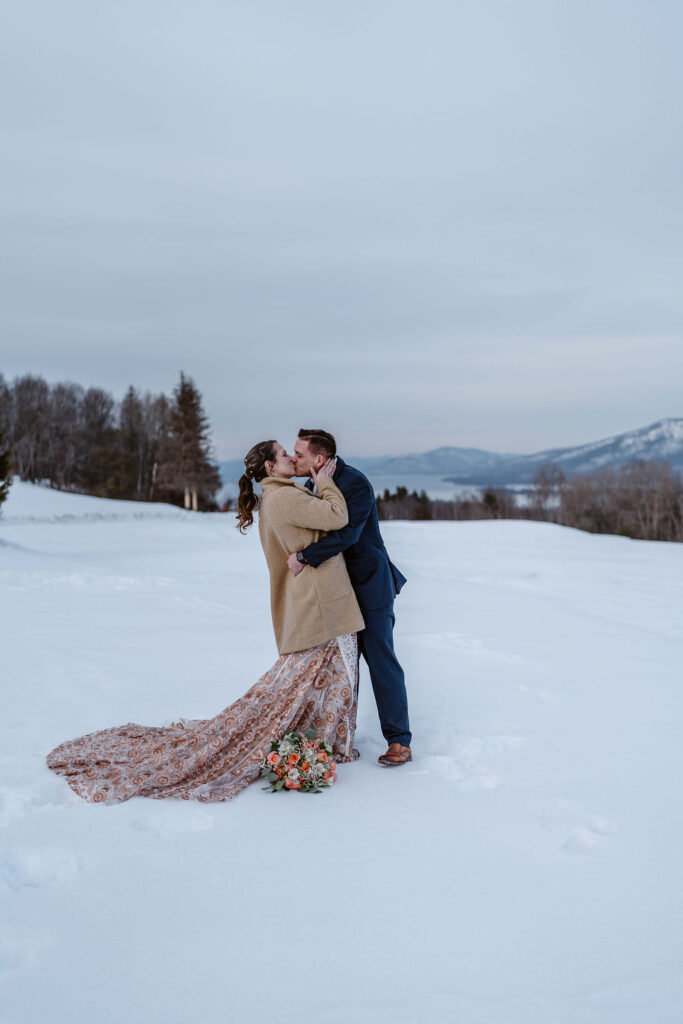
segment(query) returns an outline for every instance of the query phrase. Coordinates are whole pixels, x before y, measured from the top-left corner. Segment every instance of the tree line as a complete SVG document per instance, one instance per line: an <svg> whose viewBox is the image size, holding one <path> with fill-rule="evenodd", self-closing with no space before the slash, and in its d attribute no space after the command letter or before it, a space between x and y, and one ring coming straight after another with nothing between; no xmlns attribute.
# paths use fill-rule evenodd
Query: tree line
<svg viewBox="0 0 683 1024"><path fill-rule="evenodd" d="M6 497L14 474L27 481L46 481L56 488L112 498L170 502L187 508L214 510L221 481L217 466L213 463L209 422L204 412L200 393L191 379L182 373L171 396L139 393L132 385L119 403L105 390L64 381L50 386L41 376L23 375L8 383L0 372L0 506ZM683 480L667 462L638 460L616 469L604 468L568 479L558 467L550 465L539 468L523 505L512 491L492 486L452 500L432 500L426 494L399 488L376 498L381 520L461 520L513 518L543 520L596 533L607 533L648 540L683 541Z"/></svg>
<svg viewBox="0 0 683 1024"><path fill-rule="evenodd" d="M45 481L55 488L111 498L168 502L205 511L216 508L215 495L221 483L218 467L213 463L209 422L203 410L201 396L192 379L182 373L172 395L140 393L131 385L120 403L109 392L97 387L85 388L71 381L49 385L42 377L28 374L16 378L9 384L0 373L0 503L3 491L3 465L5 470L5 489L14 473L27 482Z"/></svg>
<svg viewBox="0 0 683 1024"><path fill-rule="evenodd" d="M419 493L400 487L392 494L387 489L377 501L379 519L442 520L518 519L548 521L594 533L615 534L637 539L683 542L683 480L667 462L638 460L615 469L604 468L567 479L561 470L551 465L540 467L528 494L528 503L520 504L515 493L501 487L488 487L452 500L431 500L424 491Z"/></svg>

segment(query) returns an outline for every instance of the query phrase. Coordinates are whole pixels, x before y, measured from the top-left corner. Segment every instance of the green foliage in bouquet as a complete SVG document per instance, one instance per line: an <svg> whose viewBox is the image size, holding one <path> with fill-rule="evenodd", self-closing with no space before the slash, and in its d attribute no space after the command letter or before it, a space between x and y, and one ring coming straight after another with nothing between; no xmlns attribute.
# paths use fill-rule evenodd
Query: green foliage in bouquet
<svg viewBox="0 0 683 1024"><path fill-rule="evenodd" d="M269 789L274 793L282 789L313 793L320 793L325 788L329 788L336 780L336 763L331 758L332 748L322 740L317 739L315 730L309 729L303 735L294 731L286 733L281 739L271 743L271 750L264 760L260 773L269 783Z"/></svg>

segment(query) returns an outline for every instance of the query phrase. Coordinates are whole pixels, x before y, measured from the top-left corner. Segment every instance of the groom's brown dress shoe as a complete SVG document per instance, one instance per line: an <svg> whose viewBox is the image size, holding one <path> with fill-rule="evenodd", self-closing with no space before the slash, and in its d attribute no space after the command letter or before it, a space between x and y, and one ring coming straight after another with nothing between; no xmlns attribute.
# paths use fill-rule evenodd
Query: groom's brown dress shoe
<svg viewBox="0 0 683 1024"><path fill-rule="evenodd" d="M389 744L387 752L378 758L378 763L385 767L398 766L406 763L412 761L412 755L410 747L394 742Z"/></svg>

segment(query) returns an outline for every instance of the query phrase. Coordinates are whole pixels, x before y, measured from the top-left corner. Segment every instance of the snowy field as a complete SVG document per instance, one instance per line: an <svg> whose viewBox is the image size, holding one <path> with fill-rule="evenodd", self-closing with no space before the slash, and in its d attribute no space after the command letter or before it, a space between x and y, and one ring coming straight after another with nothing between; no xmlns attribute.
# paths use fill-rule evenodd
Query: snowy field
<svg viewBox="0 0 683 1024"><path fill-rule="evenodd" d="M231 517L81 497L16 483L0 520L0 601L2 690L0 808L0 1014L2 1024L196 1024L267 1021L376 1024L679 1024L683 1019L683 915L681 782L683 778L683 545L637 542L524 522L385 523L386 546L410 580L397 603L397 649L406 669L414 740L414 763L391 771L375 765L383 747L367 675L362 673L357 763L341 767L338 786L318 796L265 793L257 783L231 803L212 805L138 799L114 807L86 805L44 767L44 754L65 739L128 720L151 724L211 716L245 691L276 659L269 614L266 567L255 532L243 539Z"/></svg>

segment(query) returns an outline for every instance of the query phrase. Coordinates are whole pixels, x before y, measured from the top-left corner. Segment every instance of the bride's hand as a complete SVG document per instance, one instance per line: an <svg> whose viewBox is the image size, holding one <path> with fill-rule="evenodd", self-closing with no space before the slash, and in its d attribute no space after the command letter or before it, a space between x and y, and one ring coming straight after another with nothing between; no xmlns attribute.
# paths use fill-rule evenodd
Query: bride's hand
<svg viewBox="0 0 683 1024"><path fill-rule="evenodd" d="M317 485L318 480L326 478L332 478L336 468L336 458L334 459L328 459L317 472L311 468L311 476L315 485Z"/></svg>

